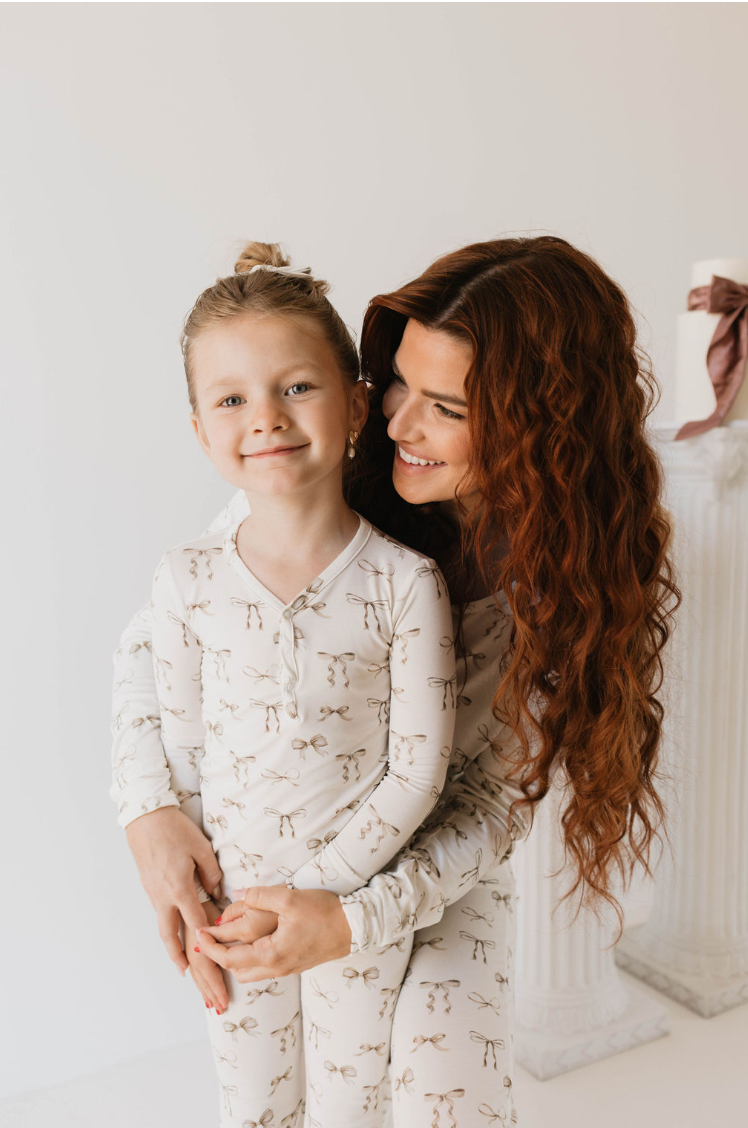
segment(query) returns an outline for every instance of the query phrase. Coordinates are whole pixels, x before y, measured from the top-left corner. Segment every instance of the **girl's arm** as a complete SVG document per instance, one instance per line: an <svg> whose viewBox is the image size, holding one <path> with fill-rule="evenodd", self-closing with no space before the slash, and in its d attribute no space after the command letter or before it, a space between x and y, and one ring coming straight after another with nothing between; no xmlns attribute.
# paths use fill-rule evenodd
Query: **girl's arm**
<svg viewBox="0 0 748 1128"><path fill-rule="evenodd" d="M146 604L133 618L123 633L114 657L112 726L112 783L109 794L118 807L118 822L123 828L139 817L162 807L179 806L179 799L172 788L170 772L164 754L160 728L138 719L159 716L159 704L152 655L152 614L150 604ZM224 527L249 510L244 493L240 489L209 526L204 535Z"/></svg>
<svg viewBox="0 0 748 1128"><path fill-rule="evenodd" d="M407 933L439 922L446 907L461 899L491 868L509 858L516 842L525 836L531 825L529 807L519 809L509 824L508 813L513 800L523 795L516 778L508 779L508 768L488 742L476 758L449 778L441 801L423 828L399 854L387 872L375 874L365 887L340 898L352 935L351 952L391 943ZM507 725L495 733L504 755L513 760L521 754L519 742Z"/></svg>
<svg viewBox="0 0 748 1128"><path fill-rule="evenodd" d="M435 597L434 580L446 591L441 575L418 574L415 564L403 597L395 607L393 634L408 637L407 654L398 642L390 646L390 678L388 766L384 776L336 836L296 871L288 884L297 889L325 889L337 893L349 893L358 888L392 859L437 803L444 783L452 744L455 716L455 668L452 648L439 644L445 639L451 641L453 631L449 601L445 596ZM418 571L423 572L423 559L418 559Z"/></svg>

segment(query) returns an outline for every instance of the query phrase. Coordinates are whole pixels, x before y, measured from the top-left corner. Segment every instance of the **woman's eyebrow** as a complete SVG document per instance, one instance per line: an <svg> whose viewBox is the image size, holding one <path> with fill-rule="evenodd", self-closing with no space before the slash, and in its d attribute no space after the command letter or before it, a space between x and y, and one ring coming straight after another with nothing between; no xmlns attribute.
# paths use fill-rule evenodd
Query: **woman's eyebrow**
<svg viewBox="0 0 748 1128"><path fill-rule="evenodd" d="M429 398L461 407L467 409L468 406L465 400L449 394L442 394L426 390L422 390L421 394ZM404 378L396 363L394 355L391 361L392 368L396 375L402 379Z"/></svg>

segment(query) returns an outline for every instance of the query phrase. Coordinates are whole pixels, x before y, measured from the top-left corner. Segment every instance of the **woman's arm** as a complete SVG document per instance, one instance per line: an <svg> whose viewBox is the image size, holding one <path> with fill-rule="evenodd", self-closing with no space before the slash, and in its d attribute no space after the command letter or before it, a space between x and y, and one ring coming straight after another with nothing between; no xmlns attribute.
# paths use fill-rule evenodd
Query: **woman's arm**
<svg viewBox="0 0 748 1128"><path fill-rule="evenodd" d="M423 827L400 853L387 871L375 874L365 887L340 898L352 935L351 952L394 942L404 934L438 922L447 906L463 897L491 868L511 855L515 842L524 837L530 826L529 808L520 809L509 823L508 814L512 801L523 795L516 780L508 780L505 766L487 741L484 749L461 770L449 776L441 801ZM503 752L512 747L510 729L504 731ZM515 750L519 752L519 744L514 737Z"/></svg>
<svg viewBox="0 0 748 1128"><path fill-rule="evenodd" d="M388 766L384 776L337 835L296 871L288 884L295 889L326 889L336 893L352 893L390 861L436 805L444 784L453 737L455 718L455 665L453 651L439 644L443 638L452 636L451 612L447 598L435 597L433 575L423 576L423 560L417 560L398 600L392 634L410 639L406 654L398 644L390 646L390 676Z"/></svg>
<svg viewBox="0 0 748 1128"><path fill-rule="evenodd" d="M278 930L252 944L241 943L241 929L230 907L226 914L227 923L200 931L201 951L242 984L294 974L355 952L395 942L403 934L439 921L446 906L463 897L496 862L506 860L531 825L528 809L518 811L510 824L507 815L512 799L522 794L516 783L509 781L490 745L463 771L452 774L442 798L424 827L398 855L388 871L376 874L365 887L341 898L327 891L299 891L281 886L255 886L244 891L244 902L253 908L279 913Z"/></svg>

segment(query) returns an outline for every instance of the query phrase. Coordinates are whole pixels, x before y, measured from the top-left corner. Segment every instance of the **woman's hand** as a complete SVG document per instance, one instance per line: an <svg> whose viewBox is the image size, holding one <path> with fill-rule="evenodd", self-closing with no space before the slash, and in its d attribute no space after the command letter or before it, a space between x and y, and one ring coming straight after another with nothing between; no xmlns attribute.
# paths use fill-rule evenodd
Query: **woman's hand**
<svg viewBox="0 0 748 1128"><path fill-rule="evenodd" d="M241 918L198 930L201 953L231 973L239 983L247 983L294 974L349 954L351 946L351 932L338 895L322 890L294 890L282 885L266 887L259 886L248 889L244 897L244 905L277 914L278 922L275 931L250 943L241 943L225 946L232 941L241 940Z"/></svg>
<svg viewBox="0 0 748 1128"><path fill-rule="evenodd" d="M182 923L184 934L184 946L191 976L196 986L202 995L207 1007L215 1007L216 1013L221 1015L228 1004L228 993L226 987L224 974L215 964L199 951L197 933ZM212 900L202 903L209 926L221 917L221 910ZM220 992L215 990L216 970L220 976L221 986Z"/></svg>
<svg viewBox="0 0 748 1128"><path fill-rule="evenodd" d="M180 916L191 931L208 923L204 910L198 899L194 878L195 868L205 891L220 896L221 871L210 842L192 820L176 807L168 806L138 817L126 827L128 844L138 867L141 882L157 914L159 933L170 957L184 975L189 964L179 936ZM214 993L225 997L225 986L218 969L208 973Z"/></svg>

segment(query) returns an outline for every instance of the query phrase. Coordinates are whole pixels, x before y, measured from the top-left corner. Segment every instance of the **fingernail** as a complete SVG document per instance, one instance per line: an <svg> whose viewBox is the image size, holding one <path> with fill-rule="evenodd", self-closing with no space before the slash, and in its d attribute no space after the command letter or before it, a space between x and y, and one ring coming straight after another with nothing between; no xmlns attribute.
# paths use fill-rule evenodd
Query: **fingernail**
<svg viewBox="0 0 748 1128"><path fill-rule="evenodd" d="M210 1004L211 1005L208 1001L205 1001L205 1006L206 1008L210 1008Z"/></svg>
<svg viewBox="0 0 748 1128"><path fill-rule="evenodd" d="M222 922L222 918L220 917L216 919L214 923L219 926Z"/></svg>
<svg viewBox="0 0 748 1128"><path fill-rule="evenodd" d="M215 899L220 898L221 888L220 884L215 887L212 894Z"/></svg>
<svg viewBox="0 0 748 1128"><path fill-rule="evenodd" d="M200 952L200 948L199 946L195 946L194 949L194 951L199 953Z"/></svg>

